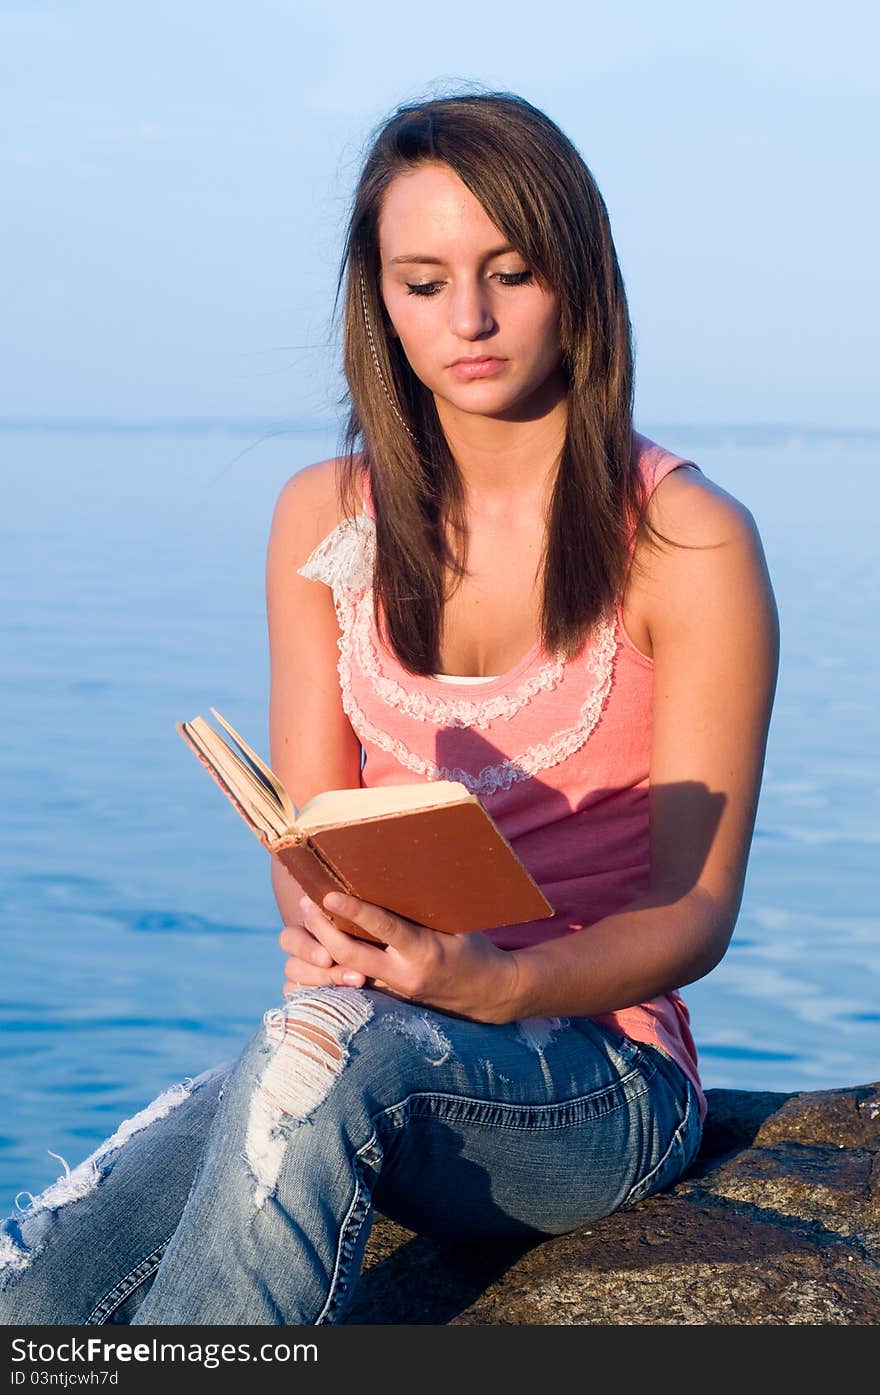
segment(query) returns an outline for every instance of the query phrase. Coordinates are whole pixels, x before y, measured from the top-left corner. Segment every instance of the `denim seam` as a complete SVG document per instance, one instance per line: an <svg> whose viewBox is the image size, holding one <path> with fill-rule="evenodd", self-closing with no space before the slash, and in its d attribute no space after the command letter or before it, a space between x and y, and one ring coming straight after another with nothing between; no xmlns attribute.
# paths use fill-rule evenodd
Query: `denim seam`
<svg viewBox="0 0 880 1395"><path fill-rule="evenodd" d="M624 1209L631 1204L635 1204L632 1198L644 1188L650 1190L650 1183L663 1169L677 1147L684 1159L684 1150L683 1141L690 1123L694 1102L694 1095L690 1087L686 1094L685 1114L673 1132L669 1145L654 1167L637 1182L632 1187L620 1209ZM641 1194L635 1200L643 1199Z"/></svg>
<svg viewBox="0 0 880 1395"><path fill-rule="evenodd" d="M102 1325L121 1305L157 1268L174 1232L173 1230L166 1239L149 1254L140 1260L95 1306L83 1325ZM139 1272L150 1264L158 1255L158 1261L144 1273ZM137 1275L135 1283L128 1282Z"/></svg>
<svg viewBox="0 0 880 1395"><path fill-rule="evenodd" d="M378 1142L375 1128L369 1140L357 1150L353 1162L355 1189L349 1209L340 1229L334 1268L324 1306L315 1321L315 1325L323 1325L338 1307L340 1290L348 1279L354 1246L370 1208L370 1197L366 1196L361 1170L361 1158Z"/></svg>
<svg viewBox="0 0 880 1395"><path fill-rule="evenodd" d="M340 1277L333 1290L331 1303L327 1311L326 1321L333 1322L341 1306L343 1292L348 1292L353 1259L358 1238L369 1215L371 1207L371 1195L364 1186L360 1166L356 1163L357 1177L357 1190L356 1209L343 1237L341 1252Z"/></svg>
<svg viewBox="0 0 880 1395"><path fill-rule="evenodd" d="M423 1101L442 1102L453 1107L447 1111L434 1111L434 1117L462 1117L460 1108L474 1106L509 1115L540 1116L543 1112L558 1116L544 1123L528 1123L523 1127L512 1120L491 1119L491 1127L519 1131L538 1131L569 1127L573 1124L585 1122L590 1117L600 1118L617 1111L648 1093L648 1083L657 1071L652 1067L642 1081L642 1088L635 1090L627 1088L632 1081L641 1079L639 1072L632 1072L618 1081L582 1096L554 1104L521 1105L432 1091L415 1092L390 1106L375 1118L393 1114L401 1109ZM479 1124L479 1119L471 1118L469 1122Z"/></svg>
<svg viewBox="0 0 880 1395"><path fill-rule="evenodd" d="M646 1094L648 1090L644 1089L634 1093L625 1093L613 1103L603 1103L602 1107L594 1110L586 1107L566 1113L558 1118L545 1122L518 1123L514 1121L494 1118L485 1122L485 1127L511 1132L534 1133L569 1128L574 1125L585 1123L590 1119L605 1118ZM465 1122L478 1127L482 1124L479 1118L468 1114L466 1110L426 1110L411 1111L426 1117ZM419 1102L420 1096L412 1096L402 1103L407 1106ZM555 1108L565 1109L565 1106L540 1106L551 1111ZM471 1101L453 1100L453 1103L471 1103ZM495 1109L499 1108L496 1102L488 1107ZM438 1099L433 1095L427 1095L426 1099ZM486 1102L472 1101L484 1107ZM534 1107L525 1107L530 1111Z"/></svg>

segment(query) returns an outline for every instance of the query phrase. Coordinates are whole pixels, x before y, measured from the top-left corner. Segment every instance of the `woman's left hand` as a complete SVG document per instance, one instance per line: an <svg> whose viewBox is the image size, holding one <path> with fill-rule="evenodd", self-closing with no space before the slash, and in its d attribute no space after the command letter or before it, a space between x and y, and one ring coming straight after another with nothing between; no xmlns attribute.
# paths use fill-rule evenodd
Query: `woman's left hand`
<svg viewBox="0 0 880 1395"><path fill-rule="evenodd" d="M324 946L341 970L342 984L376 987L399 997L482 1022L501 1023L513 1020L517 964L513 954L500 949L482 932L452 934L435 931L398 916L382 908L345 894L328 893L323 904L330 913L337 912L362 927L382 943L373 945L337 928L311 898L303 897L299 904L305 926Z"/></svg>

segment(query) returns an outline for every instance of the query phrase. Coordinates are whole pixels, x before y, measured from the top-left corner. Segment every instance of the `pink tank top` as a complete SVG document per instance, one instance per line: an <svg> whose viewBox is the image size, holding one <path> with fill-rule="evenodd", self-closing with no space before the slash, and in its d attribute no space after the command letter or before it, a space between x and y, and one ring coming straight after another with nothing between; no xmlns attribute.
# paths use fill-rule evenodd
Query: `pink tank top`
<svg viewBox="0 0 880 1395"><path fill-rule="evenodd" d="M653 661L636 648L624 628L620 604L597 625L580 652L569 661L547 654L539 642L508 672L476 685L413 675L403 668L377 634L372 611L372 576L375 554L375 524L369 482L365 479L363 512L356 520L343 519L318 546L299 572L332 587L340 631L338 670L344 709L363 747L362 783L369 787L443 779L460 781L479 797L555 909L554 918L508 926L486 933L500 948L513 949L572 933L588 933L591 924L619 911L646 893L649 883L649 790ZM593 1019L624 1035L658 1046L679 1064L696 1086L702 1115L706 1114L687 1008L676 991ZM651 493L670 470L693 464L636 433L640 466Z"/></svg>

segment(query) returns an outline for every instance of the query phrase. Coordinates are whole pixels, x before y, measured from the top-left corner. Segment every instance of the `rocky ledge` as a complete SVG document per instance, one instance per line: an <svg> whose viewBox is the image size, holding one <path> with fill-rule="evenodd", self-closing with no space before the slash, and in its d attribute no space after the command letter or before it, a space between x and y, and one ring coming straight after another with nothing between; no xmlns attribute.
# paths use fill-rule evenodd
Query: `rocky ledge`
<svg viewBox="0 0 880 1395"><path fill-rule="evenodd" d="M876 1325L880 1320L880 1082L854 1088L789 1094L710 1089L702 1149L695 1165L673 1189L584 1229L528 1247L440 1246L377 1216L348 1324L566 1325L829 1324Z"/></svg>

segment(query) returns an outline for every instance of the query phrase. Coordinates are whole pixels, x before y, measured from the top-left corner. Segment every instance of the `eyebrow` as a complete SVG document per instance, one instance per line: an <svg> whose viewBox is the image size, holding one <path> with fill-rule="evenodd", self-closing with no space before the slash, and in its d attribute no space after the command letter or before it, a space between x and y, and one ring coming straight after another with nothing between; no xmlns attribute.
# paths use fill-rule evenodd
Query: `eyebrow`
<svg viewBox="0 0 880 1395"><path fill-rule="evenodd" d="M421 254L408 254L399 256L390 259L389 265L394 265L400 263L410 263L432 265L445 265L444 259ZM518 250L510 245L504 245L486 253L483 260L489 260L504 254Z"/></svg>

